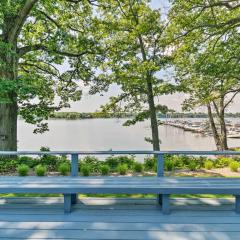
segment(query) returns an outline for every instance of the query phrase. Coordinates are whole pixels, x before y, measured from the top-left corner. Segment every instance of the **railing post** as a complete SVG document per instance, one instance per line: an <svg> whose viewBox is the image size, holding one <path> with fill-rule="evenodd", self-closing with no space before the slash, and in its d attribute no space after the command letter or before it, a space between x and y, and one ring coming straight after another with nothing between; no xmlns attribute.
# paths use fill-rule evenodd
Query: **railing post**
<svg viewBox="0 0 240 240"><path fill-rule="evenodd" d="M163 177L164 175L164 155L162 154L158 154L157 157L157 176L159 177Z"/></svg>
<svg viewBox="0 0 240 240"><path fill-rule="evenodd" d="M164 177L164 155L162 154L158 154L157 157L157 177ZM163 195L161 194L160 193L157 197L157 200L158 204L162 206L162 199Z"/></svg>
<svg viewBox="0 0 240 240"><path fill-rule="evenodd" d="M71 157L71 176L73 177L77 177L78 175L78 154L72 154ZM77 194L71 194L71 202L72 204L76 204L77 202Z"/></svg>

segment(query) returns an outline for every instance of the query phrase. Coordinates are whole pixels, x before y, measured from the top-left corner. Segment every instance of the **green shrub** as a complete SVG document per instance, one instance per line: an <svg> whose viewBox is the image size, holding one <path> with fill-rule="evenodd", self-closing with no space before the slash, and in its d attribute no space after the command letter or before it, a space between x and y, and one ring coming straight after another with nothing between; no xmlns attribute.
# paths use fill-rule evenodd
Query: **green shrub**
<svg viewBox="0 0 240 240"><path fill-rule="evenodd" d="M148 157L144 159L144 169L148 171L153 171L157 165L157 163L156 158L152 157Z"/></svg>
<svg viewBox="0 0 240 240"><path fill-rule="evenodd" d="M166 159L164 162L164 168L166 171L170 171L174 170L174 161L170 159Z"/></svg>
<svg viewBox="0 0 240 240"><path fill-rule="evenodd" d="M51 171L56 171L58 170L59 158L58 156L51 155L47 155L45 154L40 158L38 166L39 165L44 165L49 167L47 168Z"/></svg>
<svg viewBox="0 0 240 240"><path fill-rule="evenodd" d="M194 160L192 161L188 164L188 169L191 171L196 171L198 166L197 162Z"/></svg>
<svg viewBox="0 0 240 240"><path fill-rule="evenodd" d="M234 159L223 157L219 157L221 158L217 158L215 161L215 167L217 168L221 168L229 166L230 164L233 160Z"/></svg>
<svg viewBox="0 0 240 240"><path fill-rule="evenodd" d="M45 176L47 171L46 167L42 165L37 165L35 168L35 172L37 176Z"/></svg>
<svg viewBox="0 0 240 240"><path fill-rule="evenodd" d="M27 165L23 164L21 166L20 164L17 168L17 169L19 176L27 176L29 171L29 167Z"/></svg>
<svg viewBox="0 0 240 240"><path fill-rule="evenodd" d="M88 165L90 167L90 171L93 172L98 173L100 169L101 165L101 161L96 158L97 157L91 156L87 156L85 157L81 160L81 164L84 165Z"/></svg>
<svg viewBox="0 0 240 240"><path fill-rule="evenodd" d="M207 157L201 156L199 157L195 159L197 159L198 167L200 168L204 168L205 164L205 162L209 159Z"/></svg>
<svg viewBox="0 0 240 240"><path fill-rule="evenodd" d="M81 174L84 176L89 176L91 172L91 170L90 166L89 166L85 164L86 165L82 165L81 168Z"/></svg>
<svg viewBox="0 0 240 240"><path fill-rule="evenodd" d="M0 158L0 173L10 173L15 172L18 166L22 164L20 163L19 163L17 159L8 159L1 157Z"/></svg>
<svg viewBox="0 0 240 240"><path fill-rule="evenodd" d="M175 169L176 168L179 169L183 169L185 167L183 162L181 158L182 157L176 156L172 156L170 155L168 156L169 155L165 156L164 160L166 161L164 162L169 162L170 160L173 164Z"/></svg>
<svg viewBox="0 0 240 240"><path fill-rule="evenodd" d="M105 164L108 165L110 167L111 171L116 171L118 170L118 166L124 164L126 164L128 167L128 169L133 169L135 162L136 162L133 156L112 156L107 158L106 157Z"/></svg>
<svg viewBox="0 0 240 240"><path fill-rule="evenodd" d="M70 167L69 163L61 163L58 168L58 172L59 171L61 175L65 176L68 175L69 171L70 173Z"/></svg>
<svg viewBox="0 0 240 240"><path fill-rule="evenodd" d="M35 166L39 164L39 159L35 158L37 159L35 159L31 157L26 156L22 156L21 158L20 156L18 161L20 164L24 164L30 167L30 168L34 168Z"/></svg>
<svg viewBox="0 0 240 240"><path fill-rule="evenodd" d="M213 161L209 160L207 160L204 164L204 168L208 170L211 170L212 169L214 165Z"/></svg>
<svg viewBox="0 0 240 240"><path fill-rule="evenodd" d="M108 165L110 167L111 171L116 171L119 164L119 162L117 158L113 157L108 157L107 159L106 157L105 164Z"/></svg>
<svg viewBox="0 0 240 240"><path fill-rule="evenodd" d="M116 157L119 163L119 165L122 164L120 165L126 164L128 168L129 169L133 169L134 165L136 161L134 157L135 156L118 156Z"/></svg>
<svg viewBox="0 0 240 240"><path fill-rule="evenodd" d="M104 176L109 174L110 170L110 167L107 165L103 165L100 167L101 175L103 175Z"/></svg>
<svg viewBox="0 0 240 240"><path fill-rule="evenodd" d="M229 165L231 171L234 172L238 172L239 164L237 161L232 161Z"/></svg>
<svg viewBox="0 0 240 240"><path fill-rule="evenodd" d="M141 173L143 170L143 165L141 163L137 162L134 164L134 171L138 173Z"/></svg>
<svg viewBox="0 0 240 240"><path fill-rule="evenodd" d="M118 171L120 175L126 175L128 170L128 165L126 164L120 164L118 167Z"/></svg>
<svg viewBox="0 0 240 240"><path fill-rule="evenodd" d="M191 164L192 161L196 159L193 157L188 156L184 155L178 155L180 156L176 156L174 157L178 158L178 162L180 162L183 168L187 168L189 164Z"/></svg>

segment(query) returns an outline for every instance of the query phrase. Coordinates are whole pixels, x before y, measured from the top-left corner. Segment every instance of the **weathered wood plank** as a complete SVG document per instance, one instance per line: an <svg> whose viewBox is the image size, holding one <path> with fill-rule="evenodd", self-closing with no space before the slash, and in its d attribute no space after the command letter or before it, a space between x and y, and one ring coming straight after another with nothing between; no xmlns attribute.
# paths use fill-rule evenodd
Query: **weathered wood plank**
<svg viewBox="0 0 240 240"><path fill-rule="evenodd" d="M101 231L93 230L89 231L85 230L54 230L50 231L46 230L22 230L18 229L17 231L11 230L0 230L0 234L3 238L20 239L97 239L126 239L133 240L140 239L138 240L145 239L152 239L156 240L171 239L175 240L190 239L206 239L210 240L215 239L213 240L219 239L224 240L235 239L239 239L239 232L181 232L177 232L171 231L173 232L163 231Z"/></svg>
<svg viewBox="0 0 240 240"><path fill-rule="evenodd" d="M240 195L240 183L239 179L221 179L221 180L213 178L211 179L203 178L196 180L196 178L176 178L154 177L149 178L147 177L133 177L119 178L103 177L86 178L74 176L70 177L63 177L59 178L53 177L42 177L44 178L28 177L24 178L18 177L11 178L7 177L7 178L2 177L0 180L0 193L37 193L50 194L54 193L59 194L64 194L65 198L64 205L65 212L70 212L71 208L71 204L69 202L69 195L72 203L76 203L77 193L92 194L117 194L121 193L126 194L154 194L163 195L161 204L162 204L163 213L169 213L170 203L168 199L170 194L230 194L238 196ZM77 163L77 155L73 155L75 159ZM236 210L238 210L238 204L236 206Z"/></svg>
<svg viewBox="0 0 240 240"><path fill-rule="evenodd" d="M113 211L112 216L103 216L104 213L102 213L102 216L89 216L84 214L82 215L78 213L77 215L73 213L65 216L62 214L55 215L47 214L37 215L31 214L33 215L27 214L1 214L0 221L21 222L25 221L30 222L43 222L47 221L54 222L70 222L68 221L75 222L113 222L120 223L118 222L133 223L143 223L141 222L150 223L159 223L182 224L189 224L189 222L195 224L239 224L240 220L239 216L226 216L222 213L221 215L213 216L212 217L213 213L206 213L205 216L184 216L184 212L181 213L181 215L176 215L172 213L170 216L174 216L169 218L169 215L149 216L139 216L141 215L135 216L115 216Z"/></svg>
<svg viewBox="0 0 240 240"><path fill-rule="evenodd" d="M0 229L11 229L18 230L16 229L32 230L36 229L41 230L85 230L87 231L92 230L121 231L157 231L190 232L206 232L210 231L223 232L221 231L228 232L240 232L240 224L190 224L192 223L186 224L180 224L158 223L123 223L101 222L20 222L22 223L16 222L0 222Z"/></svg>

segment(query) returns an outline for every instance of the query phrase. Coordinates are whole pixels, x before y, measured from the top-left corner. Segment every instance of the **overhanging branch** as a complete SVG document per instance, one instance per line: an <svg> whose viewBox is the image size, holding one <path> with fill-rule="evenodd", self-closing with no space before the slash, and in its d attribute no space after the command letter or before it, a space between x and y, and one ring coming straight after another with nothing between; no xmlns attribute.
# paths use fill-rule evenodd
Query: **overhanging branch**
<svg viewBox="0 0 240 240"><path fill-rule="evenodd" d="M75 53L71 52L63 51L55 49L50 49L46 46L39 44L36 45L28 46L23 47L18 49L18 55L21 57L26 54L33 51L44 51L48 53L54 53L59 55L68 57L73 58L77 58L82 56L86 54L94 54L94 52L88 51L87 50L79 53Z"/></svg>
<svg viewBox="0 0 240 240"><path fill-rule="evenodd" d="M20 11L16 19L10 32L8 36L10 42L13 42L18 36L29 14L34 6L38 1L39 0L26 0L24 5Z"/></svg>

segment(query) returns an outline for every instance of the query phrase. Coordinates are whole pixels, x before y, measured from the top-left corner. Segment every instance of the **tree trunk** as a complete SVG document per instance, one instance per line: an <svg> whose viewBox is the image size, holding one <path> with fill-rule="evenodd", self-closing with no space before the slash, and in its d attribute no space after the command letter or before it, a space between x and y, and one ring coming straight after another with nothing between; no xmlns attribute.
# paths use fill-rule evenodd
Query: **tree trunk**
<svg viewBox="0 0 240 240"><path fill-rule="evenodd" d="M156 151L160 151L160 145L159 136L158 125L156 113L156 109L154 99L152 84L151 78L150 74L147 78L147 82L148 96L148 102L150 115L151 125L152 136L153 146L153 150Z"/></svg>
<svg viewBox="0 0 240 240"><path fill-rule="evenodd" d="M221 146L222 150L228 150L227 135L226 123L225 122L224 114L221 114L220 119L221 136Z"/></svg>
<svg viewBox="0 0 240 240"><path fill-rule="evenodd" d="M218 133L214 120L212 112L211 105L209 104L207 104L208 115L210 124L213 134L214 139L217 149L218 150L222 150L221 147L221 140Z"/></svg>
<svg viewBox="0 0 240 240"><path fill-rule="evenodd" d="M225 121L225 117L224 102L224 97L222 97L220 101L220 107L219 116L219 120L221 132L221 146L222 150L228 150L227 137L227 130Z"/></svg>
<svg viewBox="0 0 240 240"><path fill-rule="evenodd" d="M0 79L3 81L13 81L16 83L17 79L18 63L19 60L17 54L17 41L23 26L32 9L39 0L26 0L24 1L20 1L17 5L15 16L12 12L3 12L3 21L1 24L0 34L1 33L0 43L3 43L0 50ZM9 92L5 92L0 95L0 151L17 151L17 118L18 114L17 93L16 88L7 90ZM8 1L8 6L11 7L12 6L15 10L16 3ZM4 101L1 101L1 97L4 93Z"/></svg>
<svg viewBox="0 0 240 240"><path fill-rule="evenodd" d="M225 121L225 117L224 100L224 95L220 97L219 103L219 107L213 100L213 105L217 114L218 120L220 127L219 140L220 138L220 150L228 150L227 137L227 130Z"/></svg>
<svg viewBox="0 0 240 240"><path fill-rule="evenodd" d="M0 103L0 151L16 151L17 149L17 104L15 103L10 103L4 104L6 103Z"/></svg>
<svg viewBox="0 0 240 240"><path fill-rule="evenodd" d="M18 112L17 99L17 95L15 89L10 89L0 95L0 152L1 151L17 151L17 118ZM16 81L17 77L17 64L18 60L16 54L12 53L12 52L8 50L0 56L0 59L3 63L0 69L0 79L3 81ZM5 42L5 44L10 44L8 45L12 47L11 51L16 52L16 44L12 44ZM2 94L2 100L1 98Z"/></svg>
<svg viewBox="0 0 240 240"><path fill-rule="evenodd" d="M147 91L147 95L149 108L151 124L152 138L153 146L153 150L156 151L160 151L160 146L159 135L157 118L156 113L156 109L154 99L153 89L152 82L152 77L150 72L147 72L146 77ZM140 45L143 61L147 61L147 57L146 55L144 43L142 38L140 34L138 37Z"/></svg>

